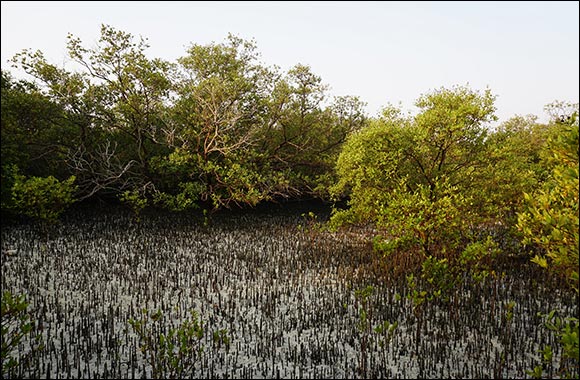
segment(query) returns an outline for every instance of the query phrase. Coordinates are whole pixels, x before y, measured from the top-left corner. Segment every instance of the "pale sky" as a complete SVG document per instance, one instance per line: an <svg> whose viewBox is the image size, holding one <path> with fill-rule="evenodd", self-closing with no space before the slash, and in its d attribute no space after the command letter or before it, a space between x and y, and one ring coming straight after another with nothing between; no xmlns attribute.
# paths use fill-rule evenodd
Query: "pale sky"
<svg viewBox="0 0 580 380"><path fill-rule="evenodd" d="M23 49L41 50L49 62L62 66L66 61L66 37L69 32L81 39L86 47L94 47L100 35L100 24L108 24L119 30L147 38L150 45L149 56L174 61L184 55L191 44L222 43L230 32L245 39L254 39L264 64L286 70L299 63L306 64L330 87L329 96L354 95L367 103L367 113L373 117L387 104L401 104L404 110L413 111L413 103L419 96L435 89L467 84L471 89L483 91L488 88L498 97L495 104L500 122L516 115L536 114L542 122L548 118L542 107L556 100L578 103L579 93L579 2L331 2L250 2L246 1L226 2L111 2L1 1L1 67L17 74L7 61Z"/></svg>

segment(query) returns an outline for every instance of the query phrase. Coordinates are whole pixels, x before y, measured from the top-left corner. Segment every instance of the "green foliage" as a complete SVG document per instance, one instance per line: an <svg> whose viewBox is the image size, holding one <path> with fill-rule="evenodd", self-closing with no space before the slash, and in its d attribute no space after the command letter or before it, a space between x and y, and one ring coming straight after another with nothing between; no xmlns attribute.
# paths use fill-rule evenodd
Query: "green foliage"
<svg viewBox="0 0 580 380"><path fill-rule="evenodd" d="M361 111L362 103L353 97L338 98L330 108L323 110L320 106L326 88L307 66L297 65L284 77L258 63L255 44L230 35L226 43L206 46L194 45L188 50L188 55L178 61L188 76L178 82L179 99L172 113L179 132L180 143L168 157L168 161L175 165L183 178L199 178L204 189L199 194L200 201L211 201L214 208L228 207L232 204L253 204L276 197L296 196L304 192L325 194L326 186L333 180L331 172L338 150L348 131L356 128L365 121Z"/></svg>
<svg viewBox="0 0 580 380"><path fill-rule="evenodd" d="M398 171L403 153L397 144L406 138L405 132L408 126L408 120L400 115L400 110L389 109L390 113L385 110L383 118L373 122L367 127L349 136L337 160L338 183L330 190L335 198L343 198L346 194L350 196L349 209L336 211L333 216L331 223L338 225L348 222L353 223L370 221L376 219L378 212L386 205L389 192L395 187L404 175Z"/></svg>
<svg viewBox="0 0 580 380"><path fill-rule="evenodd" d="M25 367L30 356L34 350L42 349L41 339L41 335L35 335L36 339L36 345L25 355L20 354L15 357L15 351L22 340L28 335L33 334L33 324L30 320L30 316L27 310L29 305L26 301L24 295L16 296L9 291L4 291L2 295L1 308L1 327L2 331L1 338L1 356L2 376L11 378L15 376L18 367Z"/></svg>
<svg viewBox="0 0 580 380"><path fill-rule="evenodd" d="M455 285L458 280L453 271L449 268L449 264L447 258L440 259L430 256L423 261L422 266L421 277L425 282L428 292L429 292L427 298L430 301L436 298L448 301L449 297L449 293L453 290Z"/></svg>
<svg viewBox="0 0 580 380"><path fill-rule="evenodd" d="M205 335L205 329L196 312L192 310L190 316L175 327L165 328L162 310L150 312L145 308L137 319L131 318L128 322L140 339L140 348L151 368L153 378L182 378L189 375L200 359L204 351L203 339ZM213 333L213 339L216 347L229 346L230 341L226 330L219 330Z"/></svg>
<svg viewBox="0 0 580 380"><path fill-rule="evenodd" d="M359 311L359 320L358 327L361 332L365 332L369 329L368 316L368 298L372 295L374 291L374 287L370 285L362 289L355 290L355 298L360 304L358 311Z"/></svg>
<svg viewBox="0 0 580 380"><path fill-rule="evenodd" d="M255 43L230 34L224 43L192 44L184 55L174 63L147 57L147 40L102 24L100 38L96 47L86 47L78 37L68 35L67 52L77 69L73 71L48 63L41 51L22 50L11 62L38 80L39 87L14 82L7 74L2 76L3 205L9 197L4 197L10 179L6 164L17 164L29 175L29 166L39 170L35 175L76 176L80 199L102 196L113 197L119 195L140 209L135 197L136 192L153 201L154 205L172 210L182 210L205 204L215 209L249 205L273 199L304 196L328 197L328 188L335 180L334 165L346 135L365 126L364 103L352 96L337 97L331 102L325 103L327 85L305 65L297 65L285 73L262 64ZM29 147L51 147L40 151L32 150L18 151L21 145ZM47 162L37 166L45 156Z"/></svg>
<svg viewBox="0 0 580 380"><path fill-rule="evenodd" d="M49 63L40 51L34 52L24 50L13 58L12 62L42 83L42 91L51 101L60 106L67 121L71 125L69 133L63 134L71 142L64 147L61 159L70 173L77 177L81 198L88 198L96 194L112 196L121 192L140 188L148 183L150 157L164 153L165 149L158 142L163 134L169 97L171 65L161 60L146 58L145 51L148 46L144 40L136 41L131 34L118 31L108 25L101 25L101 38L95 48L85 48L79 38L69 35L67 46L69 56L78 69L74 71L67 71ZM48 146L53 146L53 138L42 142Z"/></svg>
<svg viewBox="0 0 580 380"><path fill-rule="evenodd" d="M130 207L133 212L135 220L140 222L140 215L142 211L148 204L148 199L143 195L141 191L137 190L127 190L119 195L119 201L126 203Z"/></svg>
<svg viewBox="0 0 580 380"><path fill-rule="evenodd" d="M413 311L417 314L420 310L421 306L425 301L427 297L428 293L426 290L420 290L420 289L415 276L413 273L409 273L406 277L408 288L409 286L409 292L406 297L413 302Z"/></svg>
<svg viewBox="0 0 580 380"><path fill-rule="evenodd" d="M469 226L466 221L470 214L466 206L470 201L454 187L450 187L445 181L438 181L434 188L419 184L413 192L403 191L406 185L402 184L401 188L392 191L388 202L377 217L377 226L388 232L398 249L421 250L426 257L433 254L446 256L453 255L459 244L461 237L465 235Z"/></svg>
<svg viewBox="0 0 580 380"><path fill-rule="evenodd" d="M154 203L170 210L175 211L181 211L189 209L194 209L198 207L197 201L198 201L203 190L202 184L195 182L182 182L178 184L181 191L175 195L167 194L169 193L157 192L154 196Z"/></svg>
<svg viewBox="0 0 580 380"><path fill-rule="evenodd" d="M523 240L525 244L538 246L541 250L532 260L539 265L560 274L569 279L572 287L578 290L579 228L578 189L579 185L578 152L579 137L577 118L575 113L569 124L561 125L559 129L560 133L549 141L546 154L547 165L552 166L551 175L541 188L530 194L524 194L526 209L518 215L518 229L523 233Z"/></svg>
<svg viewBox="0 0 580 380"><path fill-rule="evenodd" d="M218 348L219 348L223 346L227 348L229 348L231 342L230 338L227 334L227 329L221 329L213 332L213 339L214 345Z"/></svg>
<svg viewBox="0 0 580 380"><path fill-rule="evenodd" d="M558 335L561 352L561 359L557 371L559 378L577 378L579 371L579 326L578 319L573 317L564 318L557 316L556 311L552 310L551 312L545 315L539 314L544 320L544 326L550 331ZM549 369L548 378L553 378L553 372L555 365L553 362L553 350L550 345L546 345L538 351L541 355L541 364L534 367L534 370L527 370L526 373L534 378L542 378L546 369Z"/></svg>
<svg viewBox="0 0 580 380"><path fill-rule="evenodd" d="M379 340L379 344L382 348L391 341L393 336L395 332L398 327L398 322L391 323L386 320L374 328L374 332L378 334L384 339Z"/></svg>
<svg viewBox="0 0 580 380"><path fill-rule="evenodd" d="M3 212L13 210L12 191L16 166L23 174L43 177L52 174L60 178L66 176L66 172L63 168L61 159L67 143L71 140L69 126L63 116L63 110L40 92L36 86L29 82L22 80L16 81L9 73L2 69L1 90L1 125L1 152L2 174L0 183L1 189L1 204Z"/></svg>
<svg viewBox="0 0 580 380"><path fill-rule="evenodd" d="M505 314L505 318L507 322L510 322L513 318L513 310L516 304L516 302L514 301L510 301L505 304L504 303Z"/></svg>
<svg viewBox="0 0 580 380"><path fill-rule="evenodd" d="M314 74L307 65L295 65L275 86L268 107L271 111L267 126L263 131L265 138L264 145L272 170L287 173L288 184L291 188L316 195L327 195L329 185L334 182L333 168L343 142L348 134L360 129L366 124L366 118L363 111L364 103L354 96L336 97L329 107L323 108L322 105L326 97L327 86L323 84L321 78Z"/></svg>
<svg viewBox="0 0 580 380"><path fill-rule="evenodd" d="M426 301L430 302L438 299L444 302L449 301L450 295L459 279L456 268L450 266L446 258L438 259L432 256L428 256L422 263L419 279L413 273L409 273L406 277L409 292L406 297L413 302L413 311L418 314Z"/></svg>
<svg viewBox="0 0 580 380"><path fill-rule="evenodd" d="M573 317L563 318L556 316L554 310L545 316L545 326L550 330L558 334L563 351L562 355L566 359L571 359L575 361L577 369L579 356L579 326L578 319Z"/></svg>
<svg viewBox="0 0 580 380"><path fill-rule="evenodd" d="M211 202L214 208L227 207L234 203L254 205L267 197L268 190L260 169L256 166L260 158L255 149L259 141L259 132L263 125L269 88L273 80L271 72L259 64L255 43L230 35L226 43L203 46L195 44L188 49L188 54L178 60L185 74L177 81L176 86L179 97L171 113L173 122L178 126L174 150L168 157L168 161L177 168L181 183L192 182L192 177L200 181L195 192L200 200Z"/></svg>
<svg viewBox="0 0 580 380"><path fill-rule="evenodd" d="M57 220L60 214L75 201L74 196L76 189L74 183L76 178L73 175L66 180L60 181L53 176L43 177L33 177L27 178L25 175L15 174L12 189L12 198L13 206L18 212L33 218L51 223Z"/></svg>
<svg viewBox="0 0 580 380"><path fill-rule="evenodd" d="M415 308L434 298L446 299L459 275L468 271L474 280L480 281L495 273L493 264L504 250L519 256L526 253L519 244L518 230L525 236L524 243L542 249L534 261L566 274L578 288L578 129L575 115L547 125L538 124L534 117L515 117L494 130L486 128L487 123L494 120L494 98L489 91L481 93L462 87L440 90L421 96L417 102L419 113L415 116L405 115L396 107L386 107L381 117L371 122L369 126L349 136L337 161L338 181L331 191L336 199L348 196L348 209L334 210L330 224L335 229L347 224L372 224L379 232L372 242L375 250L383 253L386 261L397 265L403 255L412 256L404 271L413 273L408 279ZM423 281L419 283L416 277L420 272Z"/></svg>
<svg viewBox="0 0 580 380"><path fill-rule="evenodd" d="M68 35L67 49L78 70L70 71L48 62L42 53L24 50L11 60L36 79L39 85L13 80L7 72L2 71L2 210L17 209L11 192L18 181L11 168L16 164L25 176L36 178L75 178L77 200L100 196L119 196L134 209L137 219L145 201L174 211L197 207L201 203L214 209L258 204L263 201L308 195L349 200L348 209L334 211L331 224L334 228L351 223L372 223L381 231L375 246L384 253L408 251L411 255L444 257L454 266L465 248L481 239L475 232L486 228L502 229L513 238L517 212L521 215L520 231L529 238L525 242L545 250L534 260L570 273L568 266L578 255L564 246L577 243L577 212L573 213L576 170L551 153L553 149L543 149L550 135L555 142L561 133L553 125L576 125L573 105L556 102L546 108L553 118L551 125L539 125L534 117L515 117L494 130L485 128L487 123L494 120L494 97L488 89L480 93L465 86L442 88L420 96L415 103L420 112L414 117L388 105L379 118L368 120L363 110L365 103L353 95L327 99L328 86L306 65L296 65L285 73L261 63L256 43L231 35L222 43L194 44L174 63L147 57L147 41L103 24L98 45L89 49L79 38ZM53 219L58 212L38 216ZM521 193L531 194L528 202ZM577 271L568 275L577 278Z"/></svg>
<svg viewBox="0 0 580 380"><path fill-rule="evenodd" d="M2 169L1 185L2 187L1 208L3 212L7 211L14 210L14 206L12 196L12 189L14 185L15 181L15 177L19 174L18 166L14 164L10 165L2 165L1 169Z"/></svg>
<svg viewBox="0 0 580 380"><path fill-rule="evenodd" d="M472 228L481 222L481 216L473 205L481 197L477 190L478 183L477 168L481 158L485 155L485 123L494 119L493 97L489 91L480 94L465 87L458 87L450 89L443 89L420 97L416 105L423 110L416 117L404 116L398 108L390 107L385 109L381 118L369 127L349 137L337 161L338 184L332 189L335 196L350 194L349 209L335 212L331 223L338 225L350 222L372 222L384 232L380 248L396 250L420 251L425 257L434 254L451 258L461 252L464 239Z"/></svg>
<svg viewBox="0 0 580 380"><path fill-rule="evenodd" d="M320 233L326 230L327 227L325 223L318 220L318 215L313 212L312 210L307 213L302 213L301 215L303 223L297 225L297 229L304 232L309 233L314 233L312 234Z"/></svg>
<svg viewBox="0 0 580 380"><path fill-rule="evenodd" d="M502 230L514 241L518 241L517 232L514 226L517 221L517 212L521 211L524 205L524 200L522 193L532 191L546 177L546 170L540 161L540 152L546 141L550 126L536 123L536 117L529 116L525 117L516 116L503 123L489 135L486 141L486 153L481 159L477 173L479 185L478 191L474 195L473 209L477 209L486 226L495 230L490 232ZM512 254L522 250L518 247L513 247Z"/></svg>
<svg viewBox="0 0 580 380"><path fill-rule="evenodd" d="M470 273L473 279L478 282L485 280L490 275L494 276L495 272L493 269L493 261L502 253L496 241L491 236L487 236L485 240L476 241L467 245L461 254L459 260L460 266Z"/></svg>
<svg viewBox="0 0 580 380"><path fill-rule="evenodd" d="M465 248L461 254L460 259L461 264L467 266L478 266L484 264L488 257L492 259L496 256L501 252L497 244L491 236L487 236L485 241L477 241L470 244Z"/></svg>
<svg viewBox="0 0 580 380"><path fill-rule="evenodd" d="M532 258L532 262L567 279L572 288L577 292L579 287L578 265L579 225L578 197L579 175L579 145L578 106L556 102L546 107L553 118L553 125L548 138L548 142L540 152L541 161L548 174L542 186L529 193L524 193L525 209L518 214L517 227L522 234L524 244L536 246L541 250ZM579 358L578 319L574 317L562 318L554 310L543 316L545 328L558 335L561 352L560 365L557 372L560 377L569 378L578 378ZM540 352L542 356L541 364L526 373L535 378L541 378L547 368L549 377L553 377L554 368L552 347L547 345Z"/></svg>
<svg viewBox="0 0 580 380"><path fill-rule="evenodd" d="M360 359L359 372L364 379L367 375L367 354L368 342L371 332L375 333L381 338L379 342L380 346L382 347L390 342L398 326L398 322L390 323L389 321L385 321L375 326L371 331L371 324L369 320L371 317L372 309L369 307L368 300L373 294L375 290L373 286L369 285L363 288L355 290L354 294L358 311L358 319L357 328L360 334L360 341L361 345L360 350Z"/></svg>

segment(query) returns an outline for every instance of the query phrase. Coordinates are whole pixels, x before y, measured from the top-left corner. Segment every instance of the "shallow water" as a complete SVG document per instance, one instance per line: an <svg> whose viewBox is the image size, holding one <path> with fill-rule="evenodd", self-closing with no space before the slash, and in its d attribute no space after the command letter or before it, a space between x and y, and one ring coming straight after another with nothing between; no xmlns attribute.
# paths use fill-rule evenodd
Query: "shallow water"
<svg viewBox="0 0 580 380"><path fill-rule="evenodd" d="M140 226L132 222L129 213L119 209L80 209L70 212L45 242L35 225L2 226L2 251L10 250L14 255L2 260L2 289L27 294L29 308L42 334L47 348L33 357L31 368L19 375L35 378L150 378L151 370L143 360L136 337L126 320L138 316L142 307L163 310L165 327L181 322L192 308L198 312L208 330L227 329L231 347L214 347L209 333L204 341L206 351L189 377L198 378L521 378L537 364L537 350L546 343L556 347L555 338L544 329L537 314L557 309L570 316L578 316L577 297L544 288L531 268L521 268L505 277L477 286L465 281L454 309L448 304L429 304L424 311L422 330L417 341L417 322L404 280L388 284L361 269L376 260L367 243L351 242L337 234L316 235L299 228L307 221L302 215L311 205L298 205L253 211L217 214L207 226L194 214L171 215L159 212L144 215ZM392 340L383 345L381 335L358 328L360 303L354 292L369 285L376 289L368 299L367 309L371 328L386 320L399 323ZM504 305L515 300L513 320L504 319ZM329 216L326 208L314 207L321 220ZM30 344L24 341L19 350L26 352ZM366 370L361 370L361 359L366 359Z"/></svg>

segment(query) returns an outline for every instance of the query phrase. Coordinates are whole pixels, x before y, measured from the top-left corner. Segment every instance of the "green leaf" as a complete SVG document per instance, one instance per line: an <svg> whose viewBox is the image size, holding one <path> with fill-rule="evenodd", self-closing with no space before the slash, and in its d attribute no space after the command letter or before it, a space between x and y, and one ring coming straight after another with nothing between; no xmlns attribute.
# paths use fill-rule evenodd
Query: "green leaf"
<svg viewBox="0 0 580 380"><path fill-rule="evenodd" d="M531 259L531 261L539 265L543 268L547 268L548 267L548 263L545 257L544 257L537 255L535 257Z"/></svg>

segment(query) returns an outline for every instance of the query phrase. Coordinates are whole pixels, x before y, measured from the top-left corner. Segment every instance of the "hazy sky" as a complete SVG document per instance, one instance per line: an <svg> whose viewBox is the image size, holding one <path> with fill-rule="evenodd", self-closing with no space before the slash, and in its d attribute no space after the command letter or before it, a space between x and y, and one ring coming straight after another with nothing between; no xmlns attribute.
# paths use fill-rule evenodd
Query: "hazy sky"
<svg viewBox="0 0 580 380"><path fill-rule="evenodd" d="M329 95L356 95L368 104L367 111L373 117L387 103L402 104L404 110L413 110L413 103L420 95L439 88L467 84L474 90L490 89L497 97L497 116L503 121L515 115L535 114L545 121L544 106L556 100L579 102L579 2L265 2L30 2L1 1L1 46L2 68L13 70L7 61L24 48L42 51L51 63L62 65L66 62L66 37L69 32L79 37L89 47L94 47L100 35L100 24L107 24L134 35L148 38L150 44L149 55L173 61L184 54L192 43L203 44L224 42L229 31L245 39L255 39L263 63L286 70L298 63L306 64L330 86Z"/></svg>

